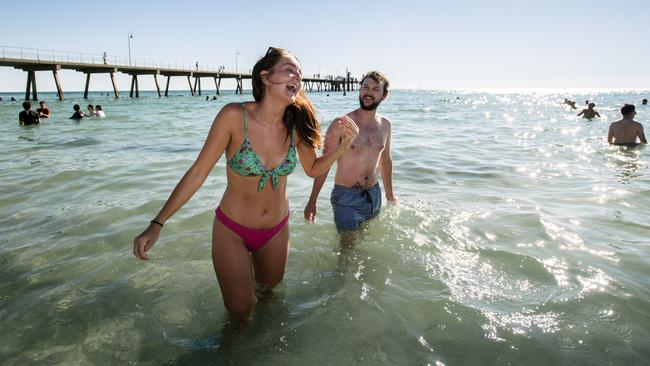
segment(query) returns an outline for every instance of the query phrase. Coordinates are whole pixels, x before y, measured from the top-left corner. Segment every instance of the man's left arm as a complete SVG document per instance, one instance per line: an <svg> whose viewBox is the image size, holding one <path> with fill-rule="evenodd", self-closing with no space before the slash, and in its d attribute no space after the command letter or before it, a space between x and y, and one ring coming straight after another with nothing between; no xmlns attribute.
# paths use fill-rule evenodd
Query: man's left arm
<svg viewBox="0 0 650 366"><path fill-rule="evenodd" d="M392 182L392 168L391 145L391 135L392 135L390 122L386 120L388 132L385 147L381 155L380 160L380 172L384 188L386 198L388 201L396 203L398 200L397 196L394 194Z"/></svg>
<svg viewBox="0 0 650 366"><path fill-rule="evenodd" d="M646 137L644 133L644 130L642 124L639 123L639 128L638 133L637 133L641 143L645 143L646 144L648 143Z"/></svg>

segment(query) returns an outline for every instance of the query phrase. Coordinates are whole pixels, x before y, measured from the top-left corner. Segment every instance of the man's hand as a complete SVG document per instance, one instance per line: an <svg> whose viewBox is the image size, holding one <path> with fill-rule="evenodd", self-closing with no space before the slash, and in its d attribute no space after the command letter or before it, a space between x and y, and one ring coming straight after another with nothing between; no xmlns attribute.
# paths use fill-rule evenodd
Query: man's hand
<svg viewBox="0 0 650 366"><path fill-rule="evenodd" d="M339 126L341 139L341 143L345 145L347 149L359 134L359 129L355 122L351 118L347 116L343 116L338 122Z"/></svg>
<svg viewBox="0 0 650 366"><path fill-rule="evenodd" d="M317 207L316 202L312 202L311 199L307 204L304 210L304 218L310 222L314 222L316 217L317 211Z"/></svg>

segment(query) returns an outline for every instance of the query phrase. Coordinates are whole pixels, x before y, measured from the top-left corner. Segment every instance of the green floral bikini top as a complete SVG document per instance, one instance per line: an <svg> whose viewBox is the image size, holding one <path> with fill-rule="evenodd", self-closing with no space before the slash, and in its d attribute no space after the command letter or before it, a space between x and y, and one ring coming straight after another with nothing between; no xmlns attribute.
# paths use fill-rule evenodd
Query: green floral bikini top
<svg viewBox="0 0 650 366"><path fill-rule="evenodd" d="M247 129L248 131L248 123L247 112L242 103L244 119L245 135L244 141L236 152L227 163L230 168L236 173L242 176L261 176L258 186L258 191L262 191L270 176L273 189L277 191L278 181L278 176L286 176L294 171L297 161L294 134L295 136L295 129L292 129L292 137L290 147L286 157L279 165L268 171L254 150L248 138Z"/></svg>

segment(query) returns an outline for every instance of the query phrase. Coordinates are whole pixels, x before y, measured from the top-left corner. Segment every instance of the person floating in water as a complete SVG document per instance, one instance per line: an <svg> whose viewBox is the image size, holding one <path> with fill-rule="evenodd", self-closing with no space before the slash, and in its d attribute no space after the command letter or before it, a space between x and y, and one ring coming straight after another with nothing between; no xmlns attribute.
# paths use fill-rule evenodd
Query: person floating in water
<svg viewBox="0 0 650 366"><path fill-rule="evenodd" d="M569 106L573 109L577 109L575 101L570 101L569 99L565 98L563 104L565 104Z"/></svg>
<svg viewBox="0 0 650 366"><path fill-rule="evenodd" d="M382 201L377 172L380 171L387 201L397 202L398 198L393 192L391 146L391 123L388 118L377 113L378 106L389 95L389 82L385 75L377 71L371 71L362 78L359 93L359 108L334 121L327 131L323 154L337 148L341 143L340 125L344 120L353 121L359 128L359 135L350 148L338 158L334 185L330 200L333 208L334 218L337 229L341 234L341 246L350 247L355 243L359 228L362 223L374 217L379 213ZM328 172L314 179L312 191L304 212L305 220L314 221L317 211L317 198L327 177Z"/></svg>
<svg viewBox="0 0 650 366"><path fill-rule="evenodd" d="M647 99L643 99L642 101L642 105L647 105L648 101Z"/></svg>
<svg viewBox="0 0 650 366"><path fill-rule="evenodd" d="M618 145L633 146L637 146L637 136L641 144L642 143L647 144L647 143L642 124L633 120L636 114L635 106L631 104L625 104L621 109L621 113L624 119L611 123L610 125L607 139L610 144Z"/></svg>
<svg viewBox="0 0 650 366"><path fill-rule="evenodd" d="M599 113L594 109L595 105L595 103L589 103L587 108L582 110L577 116L581 116L582 114L582 117L590 120L594 118L599 118L601 117Z"/></svg>

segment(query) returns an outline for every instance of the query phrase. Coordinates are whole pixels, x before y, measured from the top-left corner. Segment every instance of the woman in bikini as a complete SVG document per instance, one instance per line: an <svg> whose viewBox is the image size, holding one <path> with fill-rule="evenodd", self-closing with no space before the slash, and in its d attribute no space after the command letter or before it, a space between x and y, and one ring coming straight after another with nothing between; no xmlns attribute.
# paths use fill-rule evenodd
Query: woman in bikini
<svg viewBox="0 0 650 366"><path fill-rule="evenodd" d="M255 65L252 72L253 102L226 105L216 116L203 147L196 160L177 185L158 214L144 231L134 239L133 255L142 260L148 260L147 253L154 245L164 224L200 187L221 156L225 151L227 162L227 187L217 208L213 226L212 257L224 304L234 319L248 319L252 315L256 299L255 284L269 290L283 279L289 248L287 177L294 169L299 158L304 171L311 177L316 177L326 172L358 135L358 128L353 121L345 117L338 120L342 135L342 142L337 149L318 157L317 150L321 143L320 128L313 107L302 89L301 65L293 55L285 50L271 47Z"/></svg>

